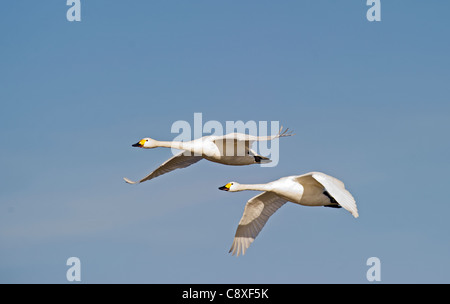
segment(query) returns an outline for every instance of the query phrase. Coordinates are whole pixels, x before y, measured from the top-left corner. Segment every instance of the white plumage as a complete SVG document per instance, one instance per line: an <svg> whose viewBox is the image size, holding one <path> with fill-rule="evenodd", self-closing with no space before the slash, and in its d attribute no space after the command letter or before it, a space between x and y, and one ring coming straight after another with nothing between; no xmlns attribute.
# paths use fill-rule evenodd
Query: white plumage
<svg viewBox="0 0 450 304"><path fill-rule="evenodd" d="M159 147L164 147L182 150L182 152L169 159L148 175L137 182L124 178L127 183L132 184L140 183L151 179L174 170L187 167L203 159L222 164L239 166L243 165L258 164L270 162L268 158L257 154L250 148L255 141L266 141L293 135L287 129L282 132L282 127L277 135L269 136L255 136L239 133L232 133L221 136L207 136L194 140L185 142L171 141L159 141L149 138L145 138L131 146L149 149Z"/></svg>
<svg viewBox="0 0 450 304"><path fill-rule="evenodd" d="M343 208L350 212L355 218L359 217L355 200L348 190L346 190L343 182L329 175L319 172L311 172L303 175L284 177L278 180L264 184L254 184L246 185L235 182L231 182L218 189L233 192L248 190L263 191L264 192L250 199L247 203L237 229L230 251L234 255L246 254L244 253L260 232L272 214L273 214L288 201L305 206L321 206Z"/></svg>

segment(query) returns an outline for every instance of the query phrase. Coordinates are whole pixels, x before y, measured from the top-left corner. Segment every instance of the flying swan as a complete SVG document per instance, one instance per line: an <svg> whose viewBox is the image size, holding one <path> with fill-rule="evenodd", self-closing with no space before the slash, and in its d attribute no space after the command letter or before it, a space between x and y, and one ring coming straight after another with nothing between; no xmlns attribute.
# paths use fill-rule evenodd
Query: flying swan
<svg viewBox="0 0 450 304"><path fill-rule="evenodd" d="M255 141L267 141L282 137L294 135L286 129L282 133L282 126L277 134L272 136L255 136L239 133L230 133L223 136L207 136L194 140L185 142L175 141L159 141L149 138L142 139L137 143L131 146L149 149L158 147L162 147L178 149L183 151L169 159L148 175L139 181L132 181L127 178L123 179L130 184L135 184L150 180L156 177L174 170L187 167L205 158L210 161L227 165L245 165L266 163L271 161L266 157L259 155L250 148Z"/></svg>
<svg viewBox="0 0 450 304"><path fill-rule="evenodd" d="M234 255L245 254L246 250L258 235L269 218L273 214L288 201L305 206L321 206L338 208L342 207L348 211L356 218L359 217L355 200L348 190L346 190L343 182L329 175L319 172L311 172L303 175L284 177L277 180L264 184L240 184L236 182L231 182L218 189L233 192L248 190L263 191L264 192L250 199L247 203L237 229L230 251Z"/></svg>

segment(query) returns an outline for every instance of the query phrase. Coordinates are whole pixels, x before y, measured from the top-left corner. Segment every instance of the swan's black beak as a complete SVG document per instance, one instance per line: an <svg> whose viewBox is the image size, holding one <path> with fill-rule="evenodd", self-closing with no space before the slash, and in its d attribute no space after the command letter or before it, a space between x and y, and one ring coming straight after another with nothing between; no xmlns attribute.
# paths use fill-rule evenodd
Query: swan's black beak
<svg viewBox="0 0 450 304"><path fill-rule="evenodd" d="M231 184L232 183L229 183L224 186L218 188L219 190L228 191L230 190Z"/></svg>
<svg viewBox="0 0 450 304"><path fill-rule="evenodd" d="M145 139L141 139L140 141L132 145L134 147L142 147L140 148L144 147L144 144L148 141Z"/></svg>

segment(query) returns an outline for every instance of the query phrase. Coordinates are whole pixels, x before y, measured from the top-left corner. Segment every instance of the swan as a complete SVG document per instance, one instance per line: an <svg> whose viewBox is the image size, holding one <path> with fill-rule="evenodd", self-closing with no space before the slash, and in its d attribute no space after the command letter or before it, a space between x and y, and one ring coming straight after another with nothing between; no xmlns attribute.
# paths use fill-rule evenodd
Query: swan
<svg viewBox="0 0 450 304"><path fill-rule="evenodd" d="M194 140L185 142L175 141L158 141L151 138L144 138L131 146L147 149L162 147L178 149L183 151L169 159L148 175L139 181L132 181L125 177L124 181L130 184L135 184L150 180L156 177L174 170L187 167L203 159L222 164L234 166L266 163L271 162L269 158L259 155L250 148L255 141L267 141L282 137L295 135L287 129L282 132L282 126L277 134L272 136L256 136L240 133L231 133L221 136L207 136Z"/></svg>
<svg viewBox="0 0 450 304"><path fill-rule="evenodd" d="M244 254L250 245L258 235L269 218L273 214L282 206L287 202L291 202L306 206L321 206L338 208L342 207L348 211L356 218L359 217L355 200L348 190L346 190L343 182L329 175L319 172L312 172L302 175L284 177L274 181L264 184L240 184L236 182L231 182L219 188L219 190L234 192L247 190L264 191L264 192L250 199L247 203L237 229L235 235L230 251L234 255Z"/></svg>

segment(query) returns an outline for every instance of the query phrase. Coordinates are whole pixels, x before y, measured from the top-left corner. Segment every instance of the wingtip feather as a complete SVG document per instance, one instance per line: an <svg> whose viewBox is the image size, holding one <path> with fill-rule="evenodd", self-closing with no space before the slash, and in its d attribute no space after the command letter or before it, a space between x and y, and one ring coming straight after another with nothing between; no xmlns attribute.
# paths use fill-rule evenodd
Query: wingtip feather
<svg viewBox="0 0 450 304"><path fill-rule="evenodd" d="M136 182L132 181L125 177L123 178L126 183L131 184L136 184L139 182Z"/></svg>

